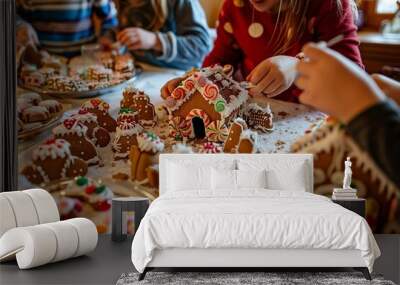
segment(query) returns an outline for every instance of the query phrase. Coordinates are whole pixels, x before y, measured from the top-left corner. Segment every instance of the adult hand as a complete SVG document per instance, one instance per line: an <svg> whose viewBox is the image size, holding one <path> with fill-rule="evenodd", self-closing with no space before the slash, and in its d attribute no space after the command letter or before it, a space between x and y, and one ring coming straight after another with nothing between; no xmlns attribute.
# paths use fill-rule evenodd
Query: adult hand
<svg viewBox="0 0 400 285"><path fill-rule="evenodd" d="M251 73L247 76L247 80L255 86L250 89L250 94L253 95L260 94L264 94L269 97L273 97L278 95L288 89L294 82L296 77L296 73L295 69L296 65L299 60L297 58L288 56L276 56L267 59L263 61L253 69Z"/></svg>
<svg viewBox="0 0 400 285"><path fill-rule="evenodd" d="M385 95L391 98L400 106L400 82L394 80L390 78L380 74L374 74L373 73L372 78L383 92L385 93Z"/></svg>
<svg viewBox="0 0 400 285"><path fill-rule="evenodd" d="M36 32L33 27L29 24L24 22L17 27L16 34L16 41L18 46L24 46L31 45L35 47L39 45L39 40Z"/></svg>
<svg viewBox="0 0 400 285"><path fill-rule="evenodd" d="M383 93L365 71L349 60L340 54L330 49L313 44L307 44L303 51L305 55L306 59L299 62L297 66L297 70L299 74L296 84L303 92L299 98L302 103L312 106L335 117L346 124L357 115L385 98Z"/></svg>
<svg viewBox="0 0 400 285"><path fill-rule="evenodd" d="M162 50L161 43L156 33L145 30L140 28L133 27L131 28L127 28L123 30L117 34L117 40L128 47L128 49L133 51L140 50L154 50L159 52Z"/></svg>

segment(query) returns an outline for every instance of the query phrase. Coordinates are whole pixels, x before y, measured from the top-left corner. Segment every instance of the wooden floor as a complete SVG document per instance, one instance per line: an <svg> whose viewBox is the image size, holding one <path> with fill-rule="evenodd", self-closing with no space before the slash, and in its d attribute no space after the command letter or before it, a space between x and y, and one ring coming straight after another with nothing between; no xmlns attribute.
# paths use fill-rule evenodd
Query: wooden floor
<svg viewBox="0 0 400 285"><path fill-rule="evenodd" d="M80 257L28 270L19 270L15 262L9 262L0 265L0 285L33 284L91 284L115 284L119 277L122 273L135 271L130 259L131 239L124 242L118 243L112 242L109 235L101 235L96 250L87 256ZM376 239L382 252L382 257L377 260L375 264L374 272L379 273L384 275L385 279L391 280L398 284L400 283L400 235L376 235Z"/></svg>

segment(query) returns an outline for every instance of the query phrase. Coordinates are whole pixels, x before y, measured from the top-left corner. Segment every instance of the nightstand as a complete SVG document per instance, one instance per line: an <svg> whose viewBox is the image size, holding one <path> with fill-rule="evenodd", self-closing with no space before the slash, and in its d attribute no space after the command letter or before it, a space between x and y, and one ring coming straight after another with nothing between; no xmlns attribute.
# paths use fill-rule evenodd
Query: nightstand
<svg viewBox="0 0 400 285"><path fill-rule="evenodd" d="M333 202L340 205L345 208L358 214L364 218L365 218L365 214L366 200L361 198L355 198L357 199L347 200L338 200L332 199Z"/></svg>
<svg viewBox="0 0 400 285"><path fill-rule="evenodd" d="M150 202L148 198L142 197L121 197L117 198L112 198L112 234L111 236L113 241L123 241L127 239L127 216L130 212L134 212L134 217L135 231L137 231L138 227L148 208Z"/></svg>

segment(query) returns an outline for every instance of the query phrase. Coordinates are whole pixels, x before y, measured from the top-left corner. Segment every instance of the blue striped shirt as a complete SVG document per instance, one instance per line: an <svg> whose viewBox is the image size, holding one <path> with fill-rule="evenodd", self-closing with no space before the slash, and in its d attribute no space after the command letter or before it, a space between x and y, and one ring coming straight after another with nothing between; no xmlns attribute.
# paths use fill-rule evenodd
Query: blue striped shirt
<svg viewBox="0 0 400 285"><path fill-rule="evenodd" d="M22 0L17 2L17 10L20 17L24 20L31 24L37 33L42 47L50 52L70 56L75 55L79 53L82 45L90 43L96 40L95 30L93 20L93 15L95 15L101 20L101 34L118 25L117 15L114 3L110 0L34 0L26 1Z"/></svg>

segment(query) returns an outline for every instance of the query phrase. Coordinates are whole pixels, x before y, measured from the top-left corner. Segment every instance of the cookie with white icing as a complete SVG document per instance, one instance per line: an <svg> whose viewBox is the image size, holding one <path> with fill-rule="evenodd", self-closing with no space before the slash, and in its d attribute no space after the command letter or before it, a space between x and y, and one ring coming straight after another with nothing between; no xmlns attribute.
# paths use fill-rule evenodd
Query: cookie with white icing
<svg viewBox="0 0 400 285"><path fill-rule="evenodd" d="M150 97L142 91L135 88L129 87L124 90L123 94L123 98L121 102L121 108L130 108L138 112L137 117L140 124L144 127L153 127L156 123L156 116L155 109L154 105L150 102Z"/></svg>
<svg viewBox="0 0 400 285"><path fill-rule="evenodd" d="M137 135L143 131L143 127L139 124L133 121L120 121L120 122L116 130L116 134L112 146L114 153L114 160L124 159L128 159L130 150L133 145L137 145L138 143L137 139Z"/></svg>
<svg viewBox="0 0 400 285"><path fill-rule="evenodd" d="M81 110L83 110L87 111L96 115L99 126L104 128L108 131L111 132L115 132L117 126L117 122L113 119L109 113L109 104L102 100L97 98L96 98L85 102L81 107Z"/></svg>
<svg viewBox="0 0 400 285"><path fill-rule="evenodd" d="M109 132L104 128L99 126L96 115L85 110L81 110L76 114L72 115L72 118L76 118L79 122L87 127L87 135L96 146L101 147L105 147L110 143L111 137Z"/></svg>
<svg viewBox="0 0 400 285"><path fill-rule="evenodd" d="M62 111L63 108L61 102L60 104L57 100L50 99L46 100L40 101L38 105L44 107L48 110L50 114L54 114L59 112Z"/></svg>
<svg viewBox="0 0 400 285"><path fill-rule="evenodd" d="M42 122L46 121L50 119L50 113L46 107L40 106L32 106L22 110L21 115L21 119L26 123Z"/></svg>
<svg viewBox="0 0 400 285"><path fill-rule="evenodd" d="M56 138L62 139L69 142L70 146L71 154L80 158L84 160L89 165L95 165L100 162L98 154L95 146L92 141L88 138L87 133L87 127L74 118L67 118L58 126L53 129L53 133Z"/></svg>
<svg viewBox="0 0 400 285"><path fill-rule="evenodd" d="M62 179L71 178L80 175L85 175L87 172L87 165L85 161L71 154L70 145L67 141L60 139L50 139L45 142L33 150L32 157L32 162L23 168L22 173L31 183L38 185Z"/></svg>
<svg viewBox="0 0 400 285"><path fill-rule="evenodd" d="M247 105L244 111L243 117L249 127L259 131L264 132L264 133L272 130L273 128L273 114L269 105L269 104L264 108L255 103L250 103L252 104Z"/></svg>

